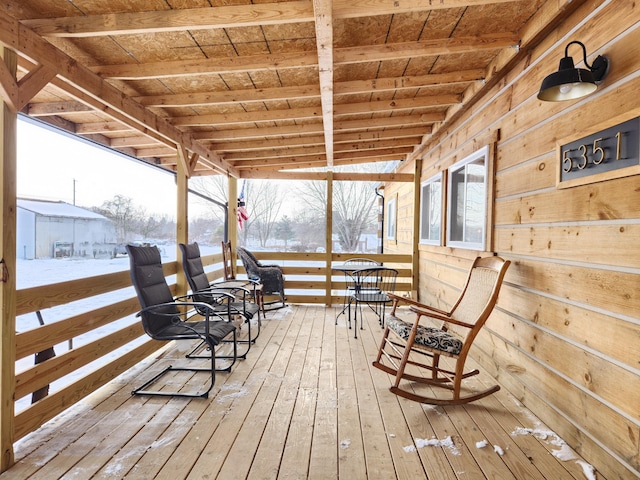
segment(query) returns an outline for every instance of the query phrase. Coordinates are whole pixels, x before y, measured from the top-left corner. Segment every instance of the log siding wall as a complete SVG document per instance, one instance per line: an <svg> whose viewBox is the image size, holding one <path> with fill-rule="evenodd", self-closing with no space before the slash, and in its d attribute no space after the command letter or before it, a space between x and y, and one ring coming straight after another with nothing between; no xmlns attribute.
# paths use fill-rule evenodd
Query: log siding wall
<svg viewBox="0 0 640 480"><path fill-rule="evenodd" d="M561 25L507 77L446 131L437 132L422 156L421 181L428 178L495 139L492 247L481 255L495 253L512 261L497 307L474 349L474 357L573 448L582 454L606 479L628 479L640 476L640 175L564 189L556 188L557 142L582 136L640 115L640 6L632 1L586 1L567 22ZM542 103L535 97L543 77L555 70L568 42L578 39L586 45L590 63L597 54L607 54L612 65L604 84L595 94L574 102ZM419 244L419 299L446 308L457 296L471 261L479 252ZM411 199L405 197L402 186L387 185L385 195L398 194L398 244L384 246L398 252L412 249L404 233L412 223ZM582 53L570 50L578 65Z"/></svg>

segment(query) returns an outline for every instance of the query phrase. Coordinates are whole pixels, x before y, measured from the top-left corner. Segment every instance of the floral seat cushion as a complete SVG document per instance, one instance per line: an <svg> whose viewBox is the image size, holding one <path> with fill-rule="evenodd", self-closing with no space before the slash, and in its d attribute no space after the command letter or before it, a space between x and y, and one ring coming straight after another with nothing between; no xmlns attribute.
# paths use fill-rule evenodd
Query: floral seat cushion
<svg viewBox="0 0 640 480"><path fill-rule="evenodd" d="M457 337L440 329L419 325L414 344L417 347L423 346L432 350L437 350L446 354L455 356L459 355L462 347L462 341ZM387 316L387 326L405 340L408 340L413 325L398 318L393 316Z"/></svg>

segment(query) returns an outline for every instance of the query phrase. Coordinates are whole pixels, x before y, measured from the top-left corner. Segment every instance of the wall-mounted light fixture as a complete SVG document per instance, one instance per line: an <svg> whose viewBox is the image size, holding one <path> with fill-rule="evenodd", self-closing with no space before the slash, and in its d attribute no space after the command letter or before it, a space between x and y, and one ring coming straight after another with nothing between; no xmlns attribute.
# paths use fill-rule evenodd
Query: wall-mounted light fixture
<svg viewBox="0 0 640 480"><path fill-rule="evenodd" d="M607 58L603 56L598 56L590 66L587 62L586 48L584 44L578 41L572 41L565 47L565 56L560 61L558 71L547 76L543 81L537 97L541 100L546 101L554 101L573 100L588 95L597 89L597 85L601 82L608 71L609 66L609 62ZM574 44L581 46L583 51L584 65L589 69L575 68L573 58L568 55L568 48Z"/></svg>

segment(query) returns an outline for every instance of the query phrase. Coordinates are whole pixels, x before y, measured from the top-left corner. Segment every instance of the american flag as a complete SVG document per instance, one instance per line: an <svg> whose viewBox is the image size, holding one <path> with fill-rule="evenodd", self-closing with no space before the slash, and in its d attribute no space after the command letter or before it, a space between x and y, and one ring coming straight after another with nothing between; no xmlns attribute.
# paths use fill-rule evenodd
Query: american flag
<svg viewBox="0 0 640 480"><path fill-rule="evenodd" d="M244 191L245 189L246 179L242 187L240 195L238 199L237 218L240 230L243 228L243 223L247 221L249 217L248 212L246 208Z"/></svg>

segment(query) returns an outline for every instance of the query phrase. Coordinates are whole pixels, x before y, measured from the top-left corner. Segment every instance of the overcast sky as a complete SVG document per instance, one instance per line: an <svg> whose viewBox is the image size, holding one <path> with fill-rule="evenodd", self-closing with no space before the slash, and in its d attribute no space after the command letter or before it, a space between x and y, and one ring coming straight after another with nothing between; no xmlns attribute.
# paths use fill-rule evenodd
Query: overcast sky
<svg viewBox="0 0 640 480"><path fill-rule="evenodd" d="M19 117L18 126L18 169L17 191L19 197L50 200L73 203L75 178L75 193L76 205L85 207L100 206L105 200L109 200L118 194L132 198L136 205L142 207L150 214L166 214L175 219L176 203L175 184L173 175L162 172L153 167L144 165L129 158L110 152L105 149L73 138Z"/></svg>

